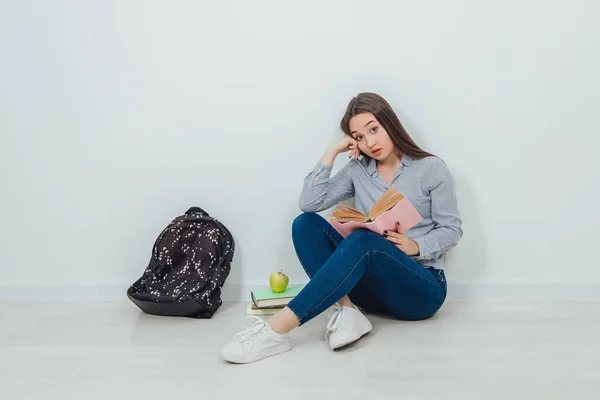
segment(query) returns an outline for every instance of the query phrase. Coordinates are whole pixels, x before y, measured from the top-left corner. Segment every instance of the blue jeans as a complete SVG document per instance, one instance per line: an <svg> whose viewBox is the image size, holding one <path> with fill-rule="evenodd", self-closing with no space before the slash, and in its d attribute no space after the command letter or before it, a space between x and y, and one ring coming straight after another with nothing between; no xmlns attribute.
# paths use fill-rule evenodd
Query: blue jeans
<svg viewBox="0 0 600 400"><path fill-rule="evenodd" d="M357 230L345 239L322 217L314 213L304 213L295 219L292 229L293 240L298 259L311 280L306 286L288 305L299 319L301 325L323 312L347 294L353 303L369 313L387 314L402 320L419 320L426 319L434 315L442 305L446 297L447 285L443 271L422 266L404 253L391 242L377 234L367 230Z"/></svg>

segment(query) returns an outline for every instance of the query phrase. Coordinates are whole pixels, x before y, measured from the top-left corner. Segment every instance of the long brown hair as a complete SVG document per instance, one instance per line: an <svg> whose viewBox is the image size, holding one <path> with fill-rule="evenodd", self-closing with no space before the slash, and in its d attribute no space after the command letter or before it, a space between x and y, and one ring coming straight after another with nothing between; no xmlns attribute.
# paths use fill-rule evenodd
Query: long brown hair
<svg viewBox="0 0 600 400"><path fill-rule="evenodd" d="M387 132L395 146L401 153L418 159L433 155L419 148L404 128L396 114L388 102L382 97L374 93L360 93L349 102L347 109L341 121L341 128L344 133L351 136L349 125L351 118L359 114L366 113L370 113L374 115L377 120Z"/></svg>

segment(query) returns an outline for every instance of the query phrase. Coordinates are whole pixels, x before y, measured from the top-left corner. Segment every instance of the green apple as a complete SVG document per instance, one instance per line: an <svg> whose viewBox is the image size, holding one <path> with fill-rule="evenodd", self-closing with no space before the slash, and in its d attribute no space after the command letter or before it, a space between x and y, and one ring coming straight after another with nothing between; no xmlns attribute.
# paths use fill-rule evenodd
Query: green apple
<svg viewBox="0 0 600 400"><path fill-rule="evenodd" d="M289 277L282 271L271 273L269 281L271 290L275 293L280 293L285 291L289 283Z"/></svg>

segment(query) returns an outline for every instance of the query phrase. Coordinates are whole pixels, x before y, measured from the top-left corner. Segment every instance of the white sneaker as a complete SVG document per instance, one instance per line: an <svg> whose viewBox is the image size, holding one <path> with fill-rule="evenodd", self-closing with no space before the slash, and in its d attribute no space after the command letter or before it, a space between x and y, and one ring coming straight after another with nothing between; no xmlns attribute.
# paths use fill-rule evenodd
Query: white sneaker
<svg viewBox="0 0 600 400"><path fill-rule="evenodd" d="M246 318L254 319L254 323L250 326L242 325L245 329L234 335L232 342L222 347L221 353L223 358L228 361L234 363L250 363L291 350L291 341L288 334L280 334L273 331L269 324L260 318L254 316L250 316Z"/></svg>
<svg viewBox="0 0 600 400"><path fill-rule="evenodd" d="M336 303L329 311L329 321L325 335L325 337L329 344L332 350L340 348L349 344L359 339L373 329L370 322L359 310L354 307L343 307Z"/></svg>

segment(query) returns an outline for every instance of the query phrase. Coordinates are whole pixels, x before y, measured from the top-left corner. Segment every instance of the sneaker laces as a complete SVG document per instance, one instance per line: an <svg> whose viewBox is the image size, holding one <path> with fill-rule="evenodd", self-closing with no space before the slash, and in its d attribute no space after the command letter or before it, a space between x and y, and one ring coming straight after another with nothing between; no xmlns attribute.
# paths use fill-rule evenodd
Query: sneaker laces
<svg viewBox="0 0 600 400"><path fill-rule="evenodd" d="M251 324L247 325L243 323L242 326L245 329L233 335L233 340L242 343L247 341L254 336L264 328L268 324L264 320L258 317L254 316L248 316L245 322L249 319L255 321Z"/></svg>
<svg viewBox="0 0 600 400"><path fill-rule="evenodd" d="M330 309L328 313L329 321L326 328L325 338L328 342L330 337L336 330L341 323L343 318L343 309L340 305L336 303Z"/></svg>

